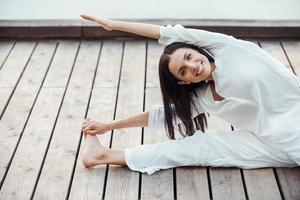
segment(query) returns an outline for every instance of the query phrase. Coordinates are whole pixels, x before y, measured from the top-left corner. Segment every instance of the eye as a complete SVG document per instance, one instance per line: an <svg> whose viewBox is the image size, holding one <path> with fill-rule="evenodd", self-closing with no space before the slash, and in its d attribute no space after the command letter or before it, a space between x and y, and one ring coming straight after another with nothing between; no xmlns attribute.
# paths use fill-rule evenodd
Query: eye
<svg viewBox="0 0 300 200"><path fill-rule="evenodd" d="M183 67L182 71L181 69L181 76L184 76L186 73L186 67Z"/></svg>
<svg viewBox="0 0 300 200"><path fill-rule="evenodd" d="M186 58L188 60L190 60L192 56L191 53L189 53Z"/></svg>

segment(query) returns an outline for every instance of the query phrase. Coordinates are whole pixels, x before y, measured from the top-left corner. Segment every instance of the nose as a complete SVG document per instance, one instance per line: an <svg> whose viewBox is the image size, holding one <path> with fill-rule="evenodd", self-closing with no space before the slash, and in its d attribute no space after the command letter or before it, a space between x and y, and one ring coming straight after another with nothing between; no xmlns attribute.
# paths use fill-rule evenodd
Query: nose
<svg viewBox="0 0 300 200"><path fill-rule="evenodd" d="M188 66L190 71L195 75L196 75L196 74L198 70L198 69L195 63L190 63L186 65Z"/></svg>

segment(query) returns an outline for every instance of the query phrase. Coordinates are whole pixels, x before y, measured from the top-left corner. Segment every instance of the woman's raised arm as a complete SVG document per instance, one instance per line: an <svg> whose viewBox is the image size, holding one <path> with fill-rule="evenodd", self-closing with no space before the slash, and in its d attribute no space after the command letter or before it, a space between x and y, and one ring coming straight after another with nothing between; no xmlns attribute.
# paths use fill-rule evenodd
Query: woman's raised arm
<svg viewBox="0 0 300 200"><path fill-rule="evenodd" d="M160 38L160 25L149 24L143 23L130 22L111 20L106 18L100 17L95 17L83 14L79 15L84 19L95 23L101 26L105 29L109 31L114 30L122 31L132 33L151 38L158 39Z"/></svg>

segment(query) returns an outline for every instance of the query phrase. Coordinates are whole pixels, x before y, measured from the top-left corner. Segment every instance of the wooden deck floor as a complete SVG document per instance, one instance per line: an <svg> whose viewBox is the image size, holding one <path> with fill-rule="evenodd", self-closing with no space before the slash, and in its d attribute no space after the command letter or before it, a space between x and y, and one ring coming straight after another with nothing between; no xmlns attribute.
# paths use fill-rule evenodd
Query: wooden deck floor
<svg viewBox="0 0 300 200"><path fill-rule="evenodd" d="M242 170L235 168L185 167L160 171L150 176L131 171L127 167L111 166L102 166L87 170L82 166L80 158L84 148L81 133L81 123L85 117L106 121L131 115L148 109L153 104L161 103L157 71L158 59L163 47L152 41L105 41L0 41L0 189L0 199L56 199L139 199L212 199L216 200L267 199L300 199L300 168L272 168L253 170ZM129 129L117 130L98 137L106 147L123 148L145 143L153 143L168 140L163 132L150 132L146 129L133 128ZM300 74L300 41L257 41L260 46L283 63L296 74ZM208 129L231 130L231 125L216 117L210 117Z"/></svg>

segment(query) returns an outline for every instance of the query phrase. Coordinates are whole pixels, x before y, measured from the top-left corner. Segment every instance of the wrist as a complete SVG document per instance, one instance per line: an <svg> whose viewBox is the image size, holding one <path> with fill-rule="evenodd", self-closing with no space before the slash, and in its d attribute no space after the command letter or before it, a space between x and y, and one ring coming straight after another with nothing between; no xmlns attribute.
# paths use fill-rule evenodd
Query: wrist
<svg viewBox="0 0 300 200"><path fill-rule="evenodd" d="M108 27L112 30L118 30L118 21L112 20L108 23Z"/></svg>
<svg viewBox="0 0 300 200"><path fill-rule="evenodd" d="M117 121L112 121L112 122L108 124L108 128L111 130L118 128L117 127Z"/></svg>

